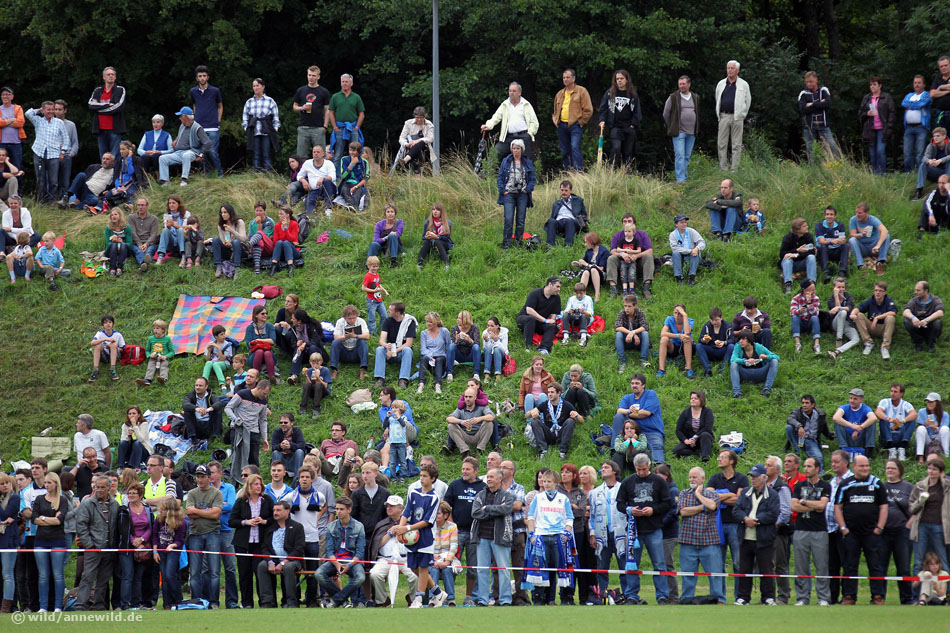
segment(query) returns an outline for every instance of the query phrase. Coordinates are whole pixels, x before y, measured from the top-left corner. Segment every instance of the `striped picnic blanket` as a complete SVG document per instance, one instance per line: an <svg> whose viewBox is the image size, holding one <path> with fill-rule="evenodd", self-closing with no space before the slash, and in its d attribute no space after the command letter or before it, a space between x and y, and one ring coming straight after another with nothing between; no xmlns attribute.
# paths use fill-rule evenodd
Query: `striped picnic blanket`
<svg viewBox="0 0 950 633"><path fill-rule="evenodd" d="M246 328L251 322L253 308L258 305L264 305L266 300L237 297L198 296L180 294L168 332L177 353L186 353L203 354L207 346L212 340L211 329L217 324L223 325L227 330L227 335L240 342L244 337Z"/></svg>

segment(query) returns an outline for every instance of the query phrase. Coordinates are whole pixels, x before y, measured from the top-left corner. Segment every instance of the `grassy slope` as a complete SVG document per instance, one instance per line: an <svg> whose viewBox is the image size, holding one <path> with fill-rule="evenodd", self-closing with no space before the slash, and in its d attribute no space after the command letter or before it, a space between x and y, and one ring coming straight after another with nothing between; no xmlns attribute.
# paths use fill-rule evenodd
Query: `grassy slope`
<svg viewBox="0 0 950 633"><path fill-rule="evenodd" d="M935 356L913 354L906 333L899 327L891 364L883 364L877 355L865 360L855 348L836 363L804 353L796 358L789 335L788 298L782 294L775 266L779 242L791 218L803 214L814 227L825 204L835 204L846 221L861 199L905 242L901 260L886 272L892 296L902 305L918 278L930 278L936 293L950 299L944 282L950 265L938 252L948 244L946 234L920 242L913 239L920 206L906 202L912 183L906 176L874 177L845 163L830 163L814 168L768 160L745 163L736 179L739 192L760 198L771 230L764 237L744 236L730 244L711 243L706 254L721 264L714 272L702 274L695 289L673 286L669 267L659 272L653 299L643 305L655 334L674 303L684 302L699 326L715 304L731 317L750 292L773 317L777 352L783 359L771 401L749 388L745 400L733 401L726 376L691 382L676 368L661 380L650 374L648 387L658 389L668 429L668 450L672 447L673 426L693 387L705 389L717 418L717 432L744 431L751 442L747 466L781 450L785 418L803 392L814 393L820 406L830 409L846 401L848 388L863 386L871 406L887 394L888 383L898 378L908 384L907 399L919 407L926 392L941 390L937 369L950 358L944 345ZM346 228L356 239L342 240L334 234L328 244L310 244L306 267L291 279L276 278L285 291L300 293L304 307L317 318L335 321L344 303L364 304L359 288L368 237L386 199L395 200L408 225L404 265L398 269L382 268L383 284L418 317L434 309L451 325L458 310L470 309L480 327L493 314L512 330L512 349L521 369L527 362L513 320L527 292L583 254L582 245L545 252L500 251L501 214L492 181L479 180L463 167L450 166L442 179L378 178L371 212L362 216L338 214L331 223L322 219L313 236L327 228ZM30 436L50 425L56 434L71 434L76 413L89 412L113 438L126 405L175 409L201 369L202 359L179 356L173 363L169 386L141 389L133 383L145 368L120 368L121 381L85 382L91 362L87 344L103 313L111 313L129 342L144 343L154 318L170 319L178 294L245 294L265 280L243 269L234 281L214 280L209 266L187 272L172 264L141 276L131 268L121 280L72 278L58 294L49 293L40 281L0 289L0 317L5 338L0 367L5 396L0 402L4 431L0 439L0 454L7 461L28 456ZM716 192L721 175L712 161L697 155L689 182L681 188L651 177L630 177L599 171L575 176L575 190L589 202L593 229L607 237L617 228L621 213L633 210L662 255L674 212L689 212L697 229L708 232L708 218L701 208L704 199ZM223 179L197 179L185 190L162 188L149 192L153 209L160 210L167 193L183 193L187 206L201 218L207 233L219 204L229 200L248 218L254 199L274 199L280 192L283 179L241 174ZM612 336L600 334L585 348L557 346L548 366L558 378L575 361L594 373L604 410L594 423L607 422L630 377L617 375ZM454 222L456 245L449 274L431 262L421 273L413 266L423 214L434 200L442 200ZM48 208L33 208L37 229L67 233L67 264L77 270L80 250L99 249L104 220ZM354 416L341 401L357 385L355 369L343 370L321 420L301 424L308 441L317 443L328 436L328 420L345 419L351 426L350 436L363 444L379 431L375 415ZM442 396L407 394L420 423L423 451L435 451L444 437L444 418L452 409L465 384L457 379ZM557 180L539 186L527 228L539 232L557 191ZM538 461L522 438L508 452L520 464L519 480L529 484ZM586 436L595 426L586 425L578 432L570 458L579 465L600 460ZM274 412L296 410L300 390L281 385L271 394ZM494 401L517 396L517 375L487 390ZM875 277L856 273L849 289L858 300L869 296ZM607 296L595 308L611 326L621 302ZM682 482L693 461L674 461L674 476ZM448 479L459 473L456 457L441 460ZM829 288L820 284L819 296L826 299ZM289 372L289 359L283 358L283 375ZM826 334L822 347L833 345Z"/></svg>

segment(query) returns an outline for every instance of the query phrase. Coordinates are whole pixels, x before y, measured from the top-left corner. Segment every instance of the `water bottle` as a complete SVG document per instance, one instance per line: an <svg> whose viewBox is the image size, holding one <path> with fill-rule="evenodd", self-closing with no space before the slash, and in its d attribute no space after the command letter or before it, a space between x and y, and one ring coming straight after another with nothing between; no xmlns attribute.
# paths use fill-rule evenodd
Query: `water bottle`
<svg viewBox="0 0 950 633"><path fill-rule="evenodd" d="M46 437L52 430L52 427L48 427L46 428L40 432L40 436Z"/></svg>
<svg viewBox="0 0 950 633"><path fill-rule="evenodd" d="M370 437L367 443L366 449L369 450L374 449L375 439L374 437Z"/></svg>
<svg viewBox="0 0 950 633"><path fill-rule="evenodd" d="M799 449L803 448L805 444L805 440L804 436L799 436L798 439L798 445Z"/></svg>

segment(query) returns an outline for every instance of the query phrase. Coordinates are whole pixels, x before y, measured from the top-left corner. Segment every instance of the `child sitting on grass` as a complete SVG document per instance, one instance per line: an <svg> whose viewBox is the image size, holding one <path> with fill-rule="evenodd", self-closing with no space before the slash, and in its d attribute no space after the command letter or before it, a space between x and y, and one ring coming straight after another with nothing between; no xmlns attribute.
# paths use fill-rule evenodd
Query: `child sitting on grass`
<svg viewBox="0 0 950 633"><path fill-rule="evenodd" d="M106 315L101 318L101 328L94 336L88 345L93 348L93 370L89 378L89 382L93 382L98 378L100 361L104 358L110 364L110 377L115 381L119 379L116 370L116 363L120 358L121 352L125 345L124 336L119 332L114 330L114 318L110 315Z"/></svg>
<svg viewBox="0 0 950 633"><path fill-rule="evenodd" d="M227 340L227 332L225 327L219 324L212 327L212 335L214 339L206 348L205 355L206 359L202 375L208 381L213 370L217 378L223 393L227 393L227 386L223 371L230 367L234 352L234 346L231 341Z"/></svg>
<svg viewBox="0 0 950 633"><path fill-rule="evenodd" d="M195 216L189 217L183 230L184 236L184 253L179 266L188 269L194 266L200 266L200 258L203 253L205 243L203 231L200 227L199 219Z"/></svg>
<svg viewBox="0 0 950 633"><path fill-rule="evenodd" d="M379 271L380 261L377 256L371 256L366 259L366 266L368 270L362 281L361 291L366 293L367 320L370 334L375 334L377 327L377 315L379 315L380 324L388 317L387 309L382 300L382 293L390 296L388 291L381 286Z"/></svg>
<svg viewBox="0 0 950 633"><path fill-rule="evenodd" d="M569 340L571 327L576 325L579 329L580 335L580 347L586 346L588 339L588 327L592 321L594 309L592 299L586 295L586 283L577 283L574 287L574 295L568 300L566 308L562 313L562 329L563 333L562 344L566 345Z"/></svg>
<svg viewBox="0 0 950 633"><path fill-rule="evenodd" d="M25 232L17 233L16 242L17 242L11 253L6 255L6 262L10 277L11 284L15 283L17 275L23 276L26 281L30 281L34 263L33 252L29 244L30 235Z"/></svg>
<svg viewBox="0 0 950 633"><path fill-rule="evenodd" d="M137 384L144 386L149 386L158 370L158 380L160 384L165 384L168 379L169 360L174 354L173 344L171 338L167 336L167 323L159 318L152 323L152 330L153 334L148 337L145 348L145 353L148 360L146 372L144 379L136 379Z"/></svg>
<svg viewBox="0 0 950 633"><path fill-rule="evenodd" d="M300 415L305 415L309 404L312 398L313 403L312 412L312 418L316 419L320 413L322 399L330 394L330 384L333 380L329 369L323 366L323 355L319 352L314 352L309 357L310 367L304 373L304 380L302 388L302 395L299 409Z"/></svg>
<svg viewBox="0 0 950 633"><path fill-rule="evenodd" d="M745 214L745 222L749 227L749 231L754 230L760 234L764 232L765 226L764 215L760 208L760 204L758 198L751 198L749 202L749 207Z"/></svg>
<svg viewBox="0 0 950 633"><path fill-rule="evenodd" d="M247 366L247 356L243 353L234 355L231 360L231 364L233 372L232 376L227 378L227 386L221 385L222 392L229 397L239 390L244 388L247 375L246 364Z"/></svg>
<svg viewBox="0 0 950 633"><path fill-rule="evenodd" d="M38 271L43 274L48 281L50 290L59 290L56 280L57 277L66 276L70 275L70 270L64 268L65 260L60 250L55 246L54 242L56 237L55 233L51 231L47 231L43 236L42 246L35 252L35 264Z"/></svg>

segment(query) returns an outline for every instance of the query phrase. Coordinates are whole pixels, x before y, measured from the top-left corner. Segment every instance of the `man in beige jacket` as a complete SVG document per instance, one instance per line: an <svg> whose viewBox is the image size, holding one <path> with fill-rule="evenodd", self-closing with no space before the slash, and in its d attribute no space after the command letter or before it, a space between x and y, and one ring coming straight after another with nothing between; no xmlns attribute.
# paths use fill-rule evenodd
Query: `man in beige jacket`
<svg viewBox="0 0 950 633"><path fill-rule="evenodd" d="M581 150L581 144L583 128L589 120L593 113L593 109L589 93L584 87L576 85L576 74L574 69L569 68L564 70L562 77L564 88L557 93L554 100L554 108L551 119L557 128L558 137L562 158L563 166L565 170L573 169L579 171L583 171L583 160Z"/></svg>

